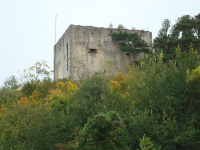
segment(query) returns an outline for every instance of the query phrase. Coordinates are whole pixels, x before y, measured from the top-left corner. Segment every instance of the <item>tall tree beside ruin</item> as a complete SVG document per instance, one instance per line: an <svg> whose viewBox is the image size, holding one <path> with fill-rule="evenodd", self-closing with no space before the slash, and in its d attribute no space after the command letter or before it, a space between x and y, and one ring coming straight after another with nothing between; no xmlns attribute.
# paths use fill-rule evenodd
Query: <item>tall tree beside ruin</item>
<svg viewBox="0 0 200 150"><path fill-rule="evenodd" d="M171 31L170 28L170 21L167 19L164 20L162 24L162 28L159 30L158 35L153 41L153 47L156 53L163 53L164 57L164 61L170 60L171 59L175 59L176 56L175 55L176 48L179 46L182 51L184 51L188 52L188 51L190 48L191 47L196 50L200 53L200 14L196 15L197 16L192 17L189 15L185 15L177 19L176 23L171 27ZM170 33L169 31L170 29Z"/></svg>

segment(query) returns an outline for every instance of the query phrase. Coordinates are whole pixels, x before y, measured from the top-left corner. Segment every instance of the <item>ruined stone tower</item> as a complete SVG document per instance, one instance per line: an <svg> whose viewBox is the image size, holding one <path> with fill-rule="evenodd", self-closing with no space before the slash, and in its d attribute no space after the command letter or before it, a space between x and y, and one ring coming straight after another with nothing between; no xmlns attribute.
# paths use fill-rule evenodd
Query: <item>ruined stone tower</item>
<svg viewBox="0 0 200 150"><path fill-rule="evenodd" d="M57 79L69 77L74 81L79 81L82 76L87 72L97 72L108 69L108 66L106 66L106 62L111 62L109 63L115 64L116 70L113 70L115 74L120 73L118 72L125 73L127 70L126 66L130 64L132 61L136 61L144 58L144 54L142 53L138 54L134 54L130 52L124 52L120 51L120 48L117 42L112 42L112 38L107 35L111 32L109 28L103 28L88 26L70 25L63 35L59 40L54 47L54 79ZM123 29L132 32L138 32L139 35L142 35L142 39L150 45L151 45L152 41L152 33L148 31L136 30L131 31L126 29ZM117 31L117 29L113 29L113 31Z"/></svg>

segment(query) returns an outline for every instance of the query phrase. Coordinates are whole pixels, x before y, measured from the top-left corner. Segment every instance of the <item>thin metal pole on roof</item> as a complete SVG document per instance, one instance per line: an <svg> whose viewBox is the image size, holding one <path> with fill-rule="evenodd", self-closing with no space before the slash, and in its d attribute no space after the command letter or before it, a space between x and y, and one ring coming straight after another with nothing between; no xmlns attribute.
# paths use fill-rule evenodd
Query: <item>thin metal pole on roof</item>
<svg viewBox="0 0 200 150"><path fill-rule="evenodd" d="M57 19L57 15L56 13L55 22L55 45L56 43L56 23Z"/></svg>

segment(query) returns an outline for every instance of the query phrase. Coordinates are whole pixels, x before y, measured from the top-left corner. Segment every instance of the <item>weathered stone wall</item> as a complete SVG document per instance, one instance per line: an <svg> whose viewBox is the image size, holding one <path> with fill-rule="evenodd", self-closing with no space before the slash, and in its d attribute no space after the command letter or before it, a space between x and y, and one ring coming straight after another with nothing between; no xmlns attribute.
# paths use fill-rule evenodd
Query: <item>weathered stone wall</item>
<svg viewBox="0 0 200 150"><path fill-rule="evenodd" d="M70 76L70 70L69 65L70 67L70 63L69 59L68 61L66 60L70 57L71 43L72 43L71 32L70 30L66 30L66 31L56 44L54 47L54 79L58 79L68 77ZM68 64L68 68L67 66Z"/></svg>
<svg viewBox="0 0 200 150"><path fill-rule="evenodd" d="M112 42L112 38L108 34L110 33L110 29L106 28L102 28L87 26L80 26L70 25L66 31L56 45L56 50L54 50L54 72L54 79L62 78L70 76L73 81L78 81L86 71L92 72L96 72L105 71L109 67L103 64L109 61L116 64L118 70L114 69L113 71L115 74L119 72L125 73L127 70L126 66L130 64L131 61L136 61L144 58L144 53L134 55L129 52L124 52L120 51L118 43ZM138 32L139 35L142 35L142 37L150 46L152 41L152 33L148 31L143 31L135 30L129 32ZM68 44L68 58L74 58L68 61L68 72L67 69L67 42ZM117 29L113 29L113 31L117 31ZM82 65L85 64L85 67Z"/></svg>

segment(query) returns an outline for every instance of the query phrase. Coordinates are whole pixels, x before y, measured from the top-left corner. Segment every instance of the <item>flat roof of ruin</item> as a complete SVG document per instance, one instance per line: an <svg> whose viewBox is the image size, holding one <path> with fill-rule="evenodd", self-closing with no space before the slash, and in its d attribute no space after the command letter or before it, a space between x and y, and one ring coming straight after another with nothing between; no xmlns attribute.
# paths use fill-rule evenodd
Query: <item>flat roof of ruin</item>
<svg viewBox="0 0 200 150"><path fill-rule="evenodd" d="M103 29L107 29L118 30L118 28L110 28L102 27L90 26L86 26L78 25L70 24L69 26L65 31L58 41L56 43L54 46L58 43L59 43L59 42L63 37L66 32L71 26L80 27L91 29L96 29L94 28ZM126 29L122 29L120 30L127 31L138 31L149 32L151 31L140 30L136 30Z"/></svg>

